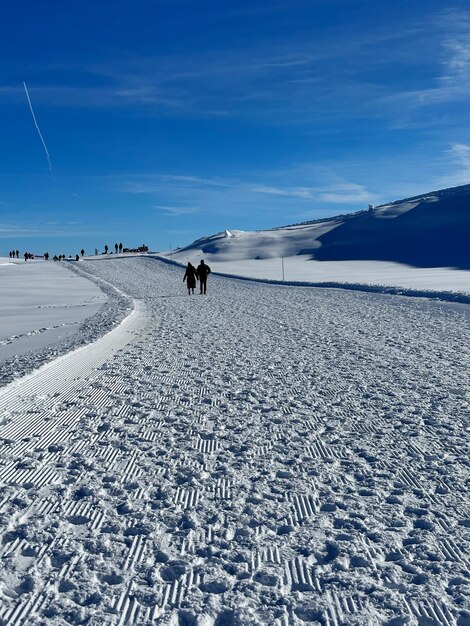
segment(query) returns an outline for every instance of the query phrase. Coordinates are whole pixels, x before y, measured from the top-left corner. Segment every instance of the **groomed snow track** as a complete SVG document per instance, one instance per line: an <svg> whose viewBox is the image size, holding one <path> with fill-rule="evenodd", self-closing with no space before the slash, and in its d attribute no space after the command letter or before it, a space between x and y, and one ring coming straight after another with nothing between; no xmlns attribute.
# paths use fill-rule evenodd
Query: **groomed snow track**
<svg viewBox="0 0 470 626"><path fill-rule="evenodd" d="M7 421L9 413L14 414L32 409L40 402L52 397L60 397L62 401L73 400L77 390L90 382L93 372L113 357L120 350L139 335L148 322L148 317L142 302L134 301L134 306L132 311L118 326L98 340L70 352L41 367L36 371L23 377L0 390L0 413L3 422ZM4 439L17 438L21 432L28 434L28 424L15 420L14 423L2 426L1 435Z"/></svg>
<svg viewBox="0 0 470 626"><path fill-rule="evenodd" d="M0 590L0 621L10 626L79 624L239 626L364 625L467 626L470 622L468 585L470 541L468 434L470 391L468 378L470 317L467 308L372 294L250 284L211 276L208 296L185 296L181 270L151 259L126 258L82 263L90 274L110 282L136 300L135 310L119 327L95 343L63 357L0 392L1 427L0 516L2 523Z"/></svg>

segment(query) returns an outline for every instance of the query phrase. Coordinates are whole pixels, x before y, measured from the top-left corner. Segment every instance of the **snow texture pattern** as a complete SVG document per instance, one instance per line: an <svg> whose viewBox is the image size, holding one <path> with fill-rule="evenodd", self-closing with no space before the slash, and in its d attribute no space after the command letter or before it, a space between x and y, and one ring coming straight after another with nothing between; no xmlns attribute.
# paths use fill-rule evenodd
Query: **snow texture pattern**
<svg viewBox="0 0 470 626"><path fill-rule="evenodd" d="M0 621L9 626L70 624L242 626L367 625L469 626L469 589L470 530L468 436L470 396L470 318L467 306L359 292L257 284L209 276L208 296L186 296L181 270L153 259L133 258L82 263L90 275L108 280L137 301L137 312L109 337L61 361L62 376L38 374L1 395L0 517L2 522L0 592Z"/></svg>

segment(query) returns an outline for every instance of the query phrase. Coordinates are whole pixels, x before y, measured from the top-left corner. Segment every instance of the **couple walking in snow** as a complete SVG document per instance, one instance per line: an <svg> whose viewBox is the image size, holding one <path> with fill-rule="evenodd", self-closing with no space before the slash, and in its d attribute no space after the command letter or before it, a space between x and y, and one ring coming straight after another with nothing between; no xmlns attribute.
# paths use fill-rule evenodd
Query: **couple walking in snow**
<svg viewBox="0 0 470 626"><path fill-rule="evenodd" d="M182 282L186 281L188 290L188 296L192 292L194 295L194 290L196 286L196 280L199 280L200 284L200 294L206 294L207 286L207 278L211 271L210 267L202 260L199 265L196 269L190 262L188 262L185 274Z"/></svg>

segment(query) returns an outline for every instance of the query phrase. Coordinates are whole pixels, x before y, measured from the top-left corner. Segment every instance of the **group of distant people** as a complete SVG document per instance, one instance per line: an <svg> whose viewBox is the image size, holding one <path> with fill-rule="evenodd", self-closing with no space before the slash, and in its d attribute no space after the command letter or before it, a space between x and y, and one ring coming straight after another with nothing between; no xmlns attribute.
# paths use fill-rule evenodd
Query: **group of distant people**
<svg viewBox="0 0 470 626"><path fill-rule="evenodd" d="M122 253L123 249L123 244L121 243L115 243L114 247L115 249L115 253ZM105 254L108 254L109 247L107 245L104 246Z"/></svg>
<svg viewBox="0 0 470 626"><path fill-rule="evenodd" d="M196 269L190 262L188 262L183 280L186 283L188 291L188 295L194 294L195 287L198 280L200 284L200 295L206 294L207 290L207 278L211 271L210 267L202 259L199 265Z"/></svg>
<svg viewBox="0 0 470 626"><path fill-rule="evenodd" d="M25 251L23 255L24 261L33 260L37 257L32 253ZM18 250L13 250L9 252L9 259L19 259L20 254ZM64 253L60 255L54 255L53 260L58 261L64 260L66 257ZM45 252L42 257L47 261L50 257L49 252ZM82 250L82 257L84 253ZM78 261L78 254L77 259Z"/></svg>
<svg viewBox="0 0 470 626"><path fill-rule="evenodd" d="M33 253L28 252L24 252L24 258L25 262L29 260L33 260L35 257ZM11 257L9 258L15 258L15 252L16 252L16 258L19 258L18 251L17 251L13 252L12 250Z"/></svg>
<svg viewBox="0 0 470 626"><path fill-rule="evenodd" d="M188 295L194 294L198 280L200 285L200 295L205 295L207 292L207 279L211 271L210 267L206 264L204 260L201 260L197 268L192 265L191 262L188 262L183 279L187 286L188 291ZM116 253L122 253L123 249L123 243L115 243L114 247ZM11 250L9 254L10 259L14 258L19 259L19 250ZM61 261L66 259L65 254L55 255L54 254L53 261ZM24 256L24 260L34 259L34 254L25 251ZM44 252L44 259L49 261L49 252ZM108 254L109 247L105 244L104 248L105 254ZM85 254L85 250L82 248L80 252L82 258ZM75 258L76 262L80 259L79 254L76 254Z"/></svg>
<svg viewBox="0 0 470 626"><path fill-rule="evenodd" d="M24 260L26 261L35 259L35 255L32 253L25 251L23 255ZM9 252L9 258L12 259L19 259L19 250L13 250Z"/></svg>
<svg viewBox="0 0 470 626"><path fill-rule="evenodd" d="M9 259L20 259L20 250L10 250L9 253ZM124 248L122 242L120 243L115 243L114 248L116 253L122 253ZM66 259L66 254L61 254L59 255L55 255L51 258L55 261L61 261ZM34 259L35 255L29 252L25 252L23 256L25 261ZM75 260L78 261L80 257L84 257L85 253L84 247L80 250L80 254L77 253L75 256ZM45 252L43 256L44 260L49 260L50 257L49 252ZM104 245L104 250L105 254L108 254L109 249L108 245ZM148 246L143 246L138 251L148 251ZM95 248L95 255L98 254L98 250ZM73 259L71 255L69 255L69 259Z"/></svg>

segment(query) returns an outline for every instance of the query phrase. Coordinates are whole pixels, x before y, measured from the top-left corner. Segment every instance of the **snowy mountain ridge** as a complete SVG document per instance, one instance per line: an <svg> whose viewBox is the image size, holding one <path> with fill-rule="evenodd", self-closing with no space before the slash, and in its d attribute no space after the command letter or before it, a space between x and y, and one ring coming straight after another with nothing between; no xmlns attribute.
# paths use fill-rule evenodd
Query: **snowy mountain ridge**
<svg viewBox="0 0 470 626"><path fill-rule="evenodd" d="M254 260L302 255L308 255L312 261L379 261L401 263L418 267L451 267L470 270L470 254L468 244L470 237L470 184L459 187L436 191L352 213L260 231L250 232L232 230L201 238L179 251L183 254L193 250L212 255L218 261Z"/></svg>

